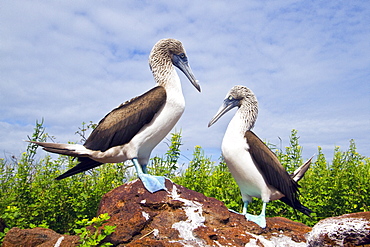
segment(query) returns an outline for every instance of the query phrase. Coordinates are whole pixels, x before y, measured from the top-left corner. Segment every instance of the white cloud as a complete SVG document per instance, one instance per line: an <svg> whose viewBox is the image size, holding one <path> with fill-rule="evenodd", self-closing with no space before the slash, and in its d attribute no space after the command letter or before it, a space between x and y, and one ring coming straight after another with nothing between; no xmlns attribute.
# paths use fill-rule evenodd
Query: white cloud
<svg viewBox="0 0 370 247"><path fill-rule="evenodd" d="M224 131L233 113L227 115L211 128L207 128L208 121L216 112L228 90L234 85L241 84L248 86L255 92L260 103L260 112L255 129L261 138L277 144L277 136L287 140L292 127L298 129L307 158L320 146L326 147L329 156L335 145L347 147L350 139L355 139L360 153L369 156L370 110L370 42L370 10L368 4L360 1L342 2L260 1L236 2L216 1L128 2L117 1L84 3L77 1L52 2L46 1L4 1L0 10L0 30L2 34L0 50L0 93L1 151L17 154L24 146L22 140L32 133L32 127L36 119L45 118L46 130L61 142L78 140L74 133L83 121L98 121L108 112L119 104L151 88L154 84L147 62L149 53L155 42L162 38L173 37L182 41L188 53L190 64L203 89L200 95L181 74L187 109L176 127L183 130L184 149L190 152L195 145L200 145L216 159ZM152 154L162 155L167 147L162 143Z"/></svg>

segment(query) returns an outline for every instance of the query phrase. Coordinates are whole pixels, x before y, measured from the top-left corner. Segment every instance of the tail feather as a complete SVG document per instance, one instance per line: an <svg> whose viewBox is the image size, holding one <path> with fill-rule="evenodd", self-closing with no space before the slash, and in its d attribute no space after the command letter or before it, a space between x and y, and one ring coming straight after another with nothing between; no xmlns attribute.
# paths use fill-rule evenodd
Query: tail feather
<svg viewBox="0 0 370 247"><path fill-rule="evenodd" d="M297 182L302 179L307 170L309 169L313 156L301 166L292 173L294 174L291 174L291 178L296 182Z"/></svg>
<svg viewBox="0 0 370 247"><path fill-rule="evenodd" d="M311 210L303 205L302 205L298 199L298 192L297 194L293 200L290 200L286 197L284 197L280 198L281 201L299 211L306 215L310 216L310 213L312 213L312 210ZM309 169L313 156L308 160L301 166L293 172L294 173L290 175L293 181L297 183L298 181L302 179L308 169Z"/></svg>
<svg viewBox="0 0 370 247"><path fill-rule="evenodd" d="M76 174L79 173L83 172L98 166L102 165L104 163L101 163L86 157L79 157L78 160L80 163L63 174L57 177L56 180L60 180Z"/></svg>
<svg viewBox="0 0 370 247"><path fill-rule="evenodd" d="M311 214L312 212L313 211L303 205L297 200L295 202L289 201L287 197L284 197L280 198L280 200L281 201L292 207L297 210L303 213L308 216L310 216L310 212Z"/></svg>
<svg viewBox="0 0 370 247"><path fill-rule="evenodd" d="M87 155L87 150L84 146L76 144L69 144L49 143L43 142L29 141L43 147L44 150L50 152L58 154L66 155L76 157L82 157Z"/></svg>
<svg viewBox="0 0 370 247"><path fill-rule="evenodd" d="M83 145L73 144L67 144L49 143L43 142L29 141L43 147L44 150L50 152L58 154L66 155L74 157L78 157L79 164L69 170L63 174L57 177L56 180L60 180L65 178L88 170L98 166L102 165L103 163L93 160L87 157L90 150L86 149Z"/></svg>

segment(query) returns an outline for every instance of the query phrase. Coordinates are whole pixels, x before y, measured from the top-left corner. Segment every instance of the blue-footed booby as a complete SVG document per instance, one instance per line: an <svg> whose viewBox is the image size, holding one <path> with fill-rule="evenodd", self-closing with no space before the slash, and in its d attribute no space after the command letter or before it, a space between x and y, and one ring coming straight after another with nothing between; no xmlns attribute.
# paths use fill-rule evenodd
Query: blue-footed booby
<svg viewBox="0 0 370 247"><path fill-rule="evenodd" d="M149 65L156 83L156 86L147 92L124 103L114 109L103 118L87 139L84 145L74 144L64 144L37 142L33 142L43 147L45 151L77 157L79 162L77 165L55 179L59 180L101 165L105 163L117 163L131 160L134 164L139 177L149 192L154 192L165 188L165 178L146 174L146 168L153 148L170 132L181 116L185 107L185 102L179 77L174 67L181 70L200 93L200 87L188 63L188 59L184 47L180 41L173 39L162 39L155 44L149 56Z"/></svg>
<svg viewBox="0 0 370 247"><path fill-rule="evenodd" d="M222 105L214 117L209 123L208 128L212 125L223 115L234 107L238 107L238 110L230 122L225 133L222 143L222 154L229 169L240 189L244 204L242 213L248 220L253 221L265 229L266 225L265 212L266 204L270 201L279 199L285 203L307 215L311 214L311 210L302 205L298 198L298 180L300 180L309 166L312 158L299 168L291 175L289 175L279 161L277 157L251 130L254 126L258 112L258 105L256 97L251 90L244 86L234 86L228 93ZM252 197L261 198L263 202L262 212L259 216L252 215L247 213L248 204L252 201Z"/></svg>

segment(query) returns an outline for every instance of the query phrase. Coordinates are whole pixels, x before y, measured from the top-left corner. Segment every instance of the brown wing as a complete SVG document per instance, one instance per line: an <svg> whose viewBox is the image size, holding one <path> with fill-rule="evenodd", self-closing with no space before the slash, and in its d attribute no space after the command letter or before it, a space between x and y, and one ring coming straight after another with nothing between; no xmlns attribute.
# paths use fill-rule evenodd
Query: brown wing
<svg viewBox="0 0 370 247"><path fill-rule="evenodd" d="M98 125L93 131L84 144L85 147L92 150L99 150L103 152L112 147L122 145L127 143L147 124L151 122L155 114L159 111L166 101L166 90L161 86L157 86L142 95L124 103L109 113L100 121Z"/></svg>
<svg viewBox="0 0 370 247"><path fill-rule="evenodd" d="M286 196L286 198L290 200L293 203L299 199L297 199L298 193L298 185L290 176L285 169L280 163L277 157L252 131L247 131L245 134L250 149L249 150L255 162L258 167L263 173L268 183L273 186Z"/></svg>

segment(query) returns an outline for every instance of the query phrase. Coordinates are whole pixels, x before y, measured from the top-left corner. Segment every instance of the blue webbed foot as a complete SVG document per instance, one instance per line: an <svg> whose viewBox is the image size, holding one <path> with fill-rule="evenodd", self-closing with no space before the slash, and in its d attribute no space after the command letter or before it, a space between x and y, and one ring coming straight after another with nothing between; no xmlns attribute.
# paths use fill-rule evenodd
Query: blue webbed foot
<svg viewBox="0 0 370 247"><path fill-rule="evenodd" d="M153 193L160 190L167 190L165 186L165 177L160 176L156 176L142 173L143 174L138 174L138 175L144 186L149 192Z"/></svg>
<svg viewBox="0 0 370 247"><path fill-rule="evenodd" d="M264 202L263 203L262 210L260 215L252 215L247 213L248 201L245 201L244 204L243 209L243 213L242 213L248 221L251 221L257 224L262 228L265 228L266 226L266 220L265 216L266 204L268 203Z"/></svg>
<svg viewBox="0 0 370 247"><path fill-rule="evenodd" d="M243 214L232 209L228 209L228 211L232 212L232 213L244 215L245 214Z"/></svg>
<svg viewBox="0 0 370 247"><path fill-rule="evenodd" d="M133 158L132 161L135 167L138 174L138 176L147 190L152 193L156 192L160 190L167 190L165 186L165 177L160 176L156 176L148 174L146 174L147 170L147 168L146 164L142 165L139 164L137 158Z"/></svg>
<svg viewBox="0 0 370 247"><path fill-rule="evenodd" d="M264 215L257 215L259 216L248 214L249 213L245 214L245 218L249 221L251 221L259 225L261 228L265 228L266 226L266 220Z"/></svg>

